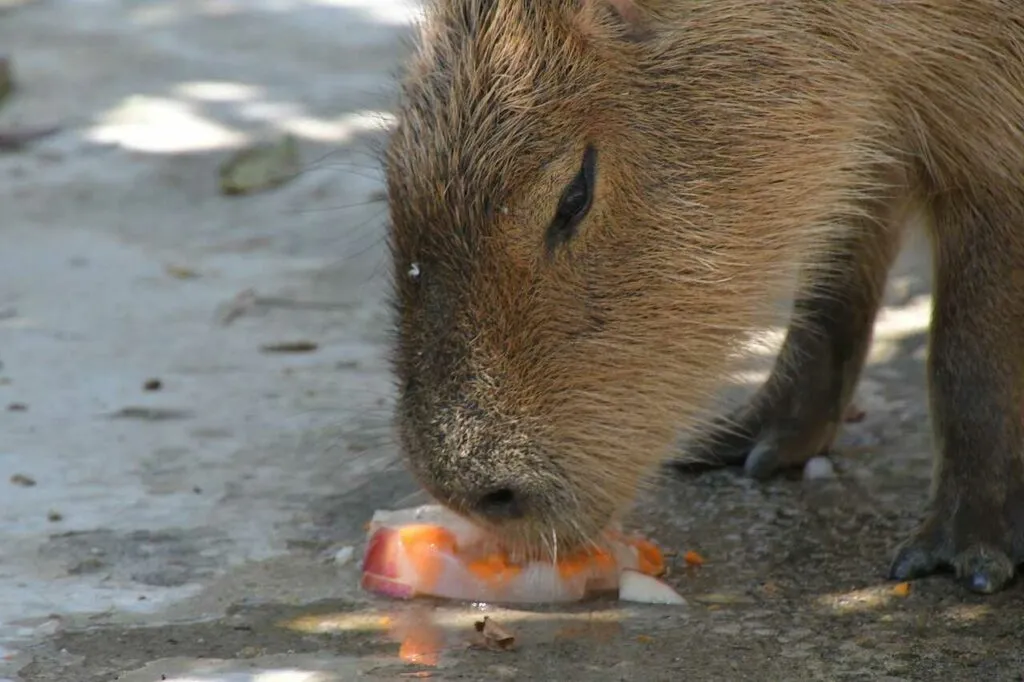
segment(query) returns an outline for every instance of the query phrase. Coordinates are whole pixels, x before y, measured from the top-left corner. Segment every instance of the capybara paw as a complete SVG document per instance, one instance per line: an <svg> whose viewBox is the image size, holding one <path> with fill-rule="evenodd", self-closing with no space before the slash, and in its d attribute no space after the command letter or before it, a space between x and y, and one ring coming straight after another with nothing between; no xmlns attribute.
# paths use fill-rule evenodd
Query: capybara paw
<svg viewBox="0 0 1024 682"><path fill-rule="evenodd" d="M769 478L782 469L802 465L816 453L810 452L793 452L793 448L784 449L773 433L763 435L752 447L744 463L744 471L750 477L763 480Z"/></svg>
<svg viewBox="0 0 1024 682"><path fill-rule="evenodd" d="M719 420L709 434L687 453L686 459L675 463L679 469L714 466L742 466L746 475L761 479L769 478L782 470L803 466L808 460L826 450L836 432L836 423L826 416L831 413L821 409L798 411L794 415L787 404L756 400L726 418Z"/></svg>
<svg viewBox="0 0 1024 682"><path fill-rule="evenodd" d="M747 459L759 430L750 419L742 419L743 415L734 415L716 421L709 433L699 441L689 446L683 456L670 462L679 471L690 471L710 468L742 466Z"/></svg>
<svg viewBox="0 0 1024 682"><path fill-rule="evenodd" d="M952 569L957 582L973 592L981 594L990 594L1001 591L1010 583L1015 574L1015 563L1010 553L990 543L980 542L961 543L956 541L948 531L935 529L934 524L927 523L898 550L889 570L890 580L911 580L927 576L942 570Z"/></svg>
<svg viewBox="0 0 1024 682"><path fill-rule="evenodd" d="M977 544L958 554L953 560L953 566L958 581L971 591L982 594L990 594L1000 591L1009 584L1015 574L1015 564L1006 553L993 547L982 544Z"/></svg>
<svg viewBox="0 0 1024 682"><path fill-rule="evenodd" d="M911 580L927 576L935 572L940 566L948 564L950 559L940 555L937 549L913 538L906 542L898 549L889 569L889 579L902 581Z"/></svg>
<svg viewBox="0 0 1024 682"><path fill-rule="evenodd" d="M808 460L826 449L831 439L832 425L822 420L815 420L804 423L787 420L786 424L769 424L763 427L755 427L751 424L761 423L760 419L752 418L744 420L731 419L723 421L700 445L690 450L686 459L673 463L680 469L689 469L698 466L743 466L745 473L752 478L766 479L783 470L801 466Z"/></svg>

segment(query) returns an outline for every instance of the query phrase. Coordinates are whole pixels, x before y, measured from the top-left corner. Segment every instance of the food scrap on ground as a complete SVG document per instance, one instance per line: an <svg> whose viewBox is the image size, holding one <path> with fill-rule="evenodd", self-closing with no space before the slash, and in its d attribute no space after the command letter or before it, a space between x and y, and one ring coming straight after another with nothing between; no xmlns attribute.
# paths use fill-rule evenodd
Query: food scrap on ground
<svg viewBox="0 0 1024 682"><path fill-rule="evenodd" d="M399 599L429 596L468 601L486 601L502 603L537 603L576 602L589 595L621 589L620 581L628 570L636 574L626 578L631 586L627 595L638 601L655 598L661 603L684 603L671 587L657 579L666 569L662 552L649 541L609 529L602 545L585 553L561 557L556 561L515 561L477 526L436 504L398 511L380 511L375 514L368 529L369 540L363 563L362 587L372 593Z"/></svg>
<svg viewBox="0 0 1024 682"><path fill-rule="evenodd" d="M892 589L892 595L899 597L905 597L909 595L911 590L911 586L909 582L902 582L895 585Z"/></svg>
<svg viewBox="0 0 1024 682"><path fill-rule="evenodd" d="M622 570L619 579L619 600L628 602L656 604L686 605L686 600L667 584L651 576L639 571L629 570Z"/></svg>
<svg viewBox="0 0 1024 682"><path fill-rule="evenodd" d="M695 551L687 551L684 555L684 561L687 566L700 567L705 563L704 557Z"/></svg>

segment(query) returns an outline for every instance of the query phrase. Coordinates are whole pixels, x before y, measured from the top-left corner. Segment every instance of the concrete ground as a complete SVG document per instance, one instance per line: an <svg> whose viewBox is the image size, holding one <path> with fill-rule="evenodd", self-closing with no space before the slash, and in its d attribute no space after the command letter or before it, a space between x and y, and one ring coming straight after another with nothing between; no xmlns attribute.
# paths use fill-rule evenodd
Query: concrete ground
<svg viewBox="0 0 1024 682"><path fill-rule="evenodd" d="M929 300L923 250L912 244L894 277L871 362L857 399L867 415L844 434L832 478L754 483L726 470L668 480L639 503L633 524L675 553L671 580L691 603L680 607L633 607L597 602L562 608L509 609L439 604L434 614L453 645L433 668L403 663L384 619L398 617L399 606L361 594L356 584L363 526L375 509L423 501L400 464L389 428L381 184L373 150L388 122L391 81L414 6L396 0L0 0L0 47L13 61L18 90L0 106L0 133L54 124L60 131L16 152L0 153L0 621L0 681L328 682L353 679L806 680L1024 680L1024 589L985 598L968 595L943 576L918 582L905 595L883 579L891 551L914 524L926 498L929 458L922 359ZM276 190L235 198L218 194L218 167L237 147L286 132L296 135L304 162L300 177ZM516 651L483 651L461 647L484 612L517 635ZM751 361L750 385L762 378L768 356ZM682 565L686 549L707 558L699 570Z"/></svg>

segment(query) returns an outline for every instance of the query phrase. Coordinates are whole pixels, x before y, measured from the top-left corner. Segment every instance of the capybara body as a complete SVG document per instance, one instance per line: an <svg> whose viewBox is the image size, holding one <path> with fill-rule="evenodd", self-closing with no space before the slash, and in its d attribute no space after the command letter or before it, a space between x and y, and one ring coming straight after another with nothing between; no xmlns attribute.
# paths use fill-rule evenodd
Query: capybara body
<svg viewBox="0 0 1024 682"><path fill-rule="evenodd" d="M400 392L397 418L403 448L417 477L437 499L500 534L516 552L552 554L587 544L628 506L659 464L670 458L680 430L704 435L698 458L743 465L755 477L800 463L829 447L864 363L881 294L910 210L924 217L933 242L935 287L928 366L936 454L932 503L918 532L897 551L890 575L906 580L950 565L971 590L990 593L1007 585L1024 556L1024 154L1024 6L995 0L817 1L813 0L437 0L428 6L421 39L404 78L398 120L386 156L396 319L395 370ZM711 403L751 334L773 320L774 302L795 291L794 319L773 373L749 406L716 420Z"/></svg>

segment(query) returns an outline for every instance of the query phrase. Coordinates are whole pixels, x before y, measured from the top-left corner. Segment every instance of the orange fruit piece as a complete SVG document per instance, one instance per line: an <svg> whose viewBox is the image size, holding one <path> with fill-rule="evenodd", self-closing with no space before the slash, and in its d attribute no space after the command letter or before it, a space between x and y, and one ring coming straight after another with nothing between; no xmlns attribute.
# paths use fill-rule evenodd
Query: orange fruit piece
<svg viewBox="0 0 1024 682"><path fill-rule="evenodd" d="M896 585L892 588L892 592L894 596L903 597L908 596L911 590L911 586L909 582L901 582Z"/></svg>
<svg viewBox="0 0 1024 682"><path fill-rule="evenodd" d="M639 539L634 539L632 543L638 551L638 567L641 572L653 577L657 577L663 574L666 568L664 558L660 549L650 541Z"/></svg>
<svg viewBox="0 0 1024 682"><path fill-rule="evenodd" d="M452 533L443 527L423 524L405 526L398 529L401 541L407 548L429 546L437 551L454 552L457 544L455 537Z"/></svg>
<svg viewBox="0 0 1024 682"><path fill-rule="evenodd" d="M479 578L493 584L507 581L512 579L522 571L522 567L510 563L505 555L495 553L472 561L467 564L467 569Z"/></svg>
<svg viewBox="0 0 1024 682"><path fill-rule="evenodd" d="M414 569L425 589L431 589L439 580L444 569L444 565L441 555L454 555L457 550L456 538L451 532L441 527L423 524L406 526L399 529L399 538Z"/></svg>
<svg viewBox="0 0 1024 682"><path fill-rule="evenodd" d="M601 549L596 549L591 552L568 557L558 562L557 567L560 577L567 579L591 569L598 571L608 570L615 567L615 558L608 552Z"/></svg>
<svg viewBox="0 0 1024 682"><path fill-rule="evenodd" d="M705 562L704 558L698 553L694 551L687 551L684 556L684 560L687 565L697 567L702 566Z"/></svg>

